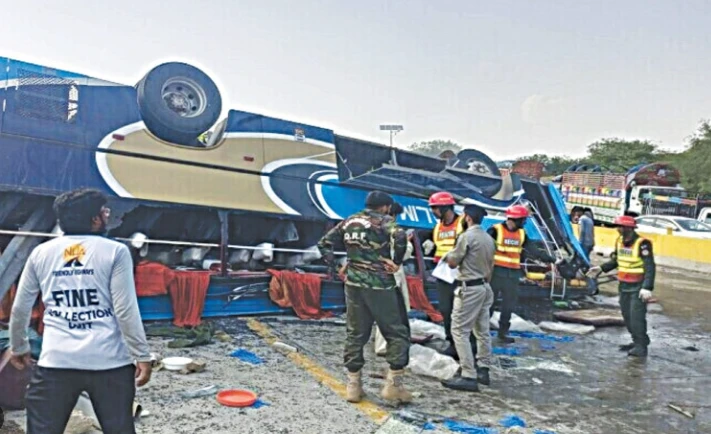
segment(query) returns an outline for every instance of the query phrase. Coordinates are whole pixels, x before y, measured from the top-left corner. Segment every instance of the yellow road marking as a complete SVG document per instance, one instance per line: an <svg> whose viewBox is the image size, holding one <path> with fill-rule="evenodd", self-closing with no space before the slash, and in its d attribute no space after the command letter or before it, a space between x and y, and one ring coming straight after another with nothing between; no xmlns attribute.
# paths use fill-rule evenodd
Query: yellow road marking
<svg viewBox="0 0 711 434"><path fill-rule="evenodd" d="M346 399L346 385L331 375L321 366L302 353L298 352L292 352L285 355L298 366L305 370L320 383L328 387L333 391L344 399ZM363 399L358 403L351 403L357 408L378 424L383 424L390 415L389 412L370 401ZM278 340L269 327L256 319L250 317L247 322L248 327L270 345Z"/></svg>

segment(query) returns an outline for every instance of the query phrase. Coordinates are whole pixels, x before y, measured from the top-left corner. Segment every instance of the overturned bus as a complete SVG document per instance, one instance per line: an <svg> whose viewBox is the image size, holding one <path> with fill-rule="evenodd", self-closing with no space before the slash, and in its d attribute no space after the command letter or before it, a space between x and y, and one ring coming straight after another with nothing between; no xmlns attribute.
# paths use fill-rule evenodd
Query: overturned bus
<svg viewBox="0 0 711 434"><path fill-rule="evenodd" d="M503 221L503 211L512 204L524 204L534 211L525 228L528 237L549 253L566 259L558 268L533 262L525 264L526 272L521 281L521 296L567 297L596 292L595 282L581 277L590 265L573 232L562 197L556 188L516 174L502 174L490 157L470 148L449 159L434 158L340 135L325 128L232 109L221 121L222 101L218 87L203 71L183 63L163 63L150 70L134 87L7 58L0 58L4 71L0 77L0 145L4 151L0 160L0 299L14 287L30 250L58 232L51 206L55 195L80 187L96 188L109 195L112 212L108 235L130 245L136 259L136 282L143 319L181 319L187 325L203 317L288 312L306 298L320 310L344 309L343 282L324 265L315 246L320 237L339 220L361 209L367 192L377 189L390 193L405 207L398 224L414 231L415 257L405 265L408 278L427 298L412 308L430 308L429 301L435 302L431 259L422 254L421 244L434 227L435 219L426 202L431 193L444 190L454 194L462 204L477 203L489 211L484 227ZM309 290L308 298L293 292Z"/></svg>

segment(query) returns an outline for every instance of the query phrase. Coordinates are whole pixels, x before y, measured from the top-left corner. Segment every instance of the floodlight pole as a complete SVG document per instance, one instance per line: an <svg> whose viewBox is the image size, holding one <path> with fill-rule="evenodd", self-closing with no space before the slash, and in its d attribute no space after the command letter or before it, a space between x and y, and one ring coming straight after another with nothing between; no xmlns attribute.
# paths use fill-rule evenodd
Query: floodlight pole
<svg viewBox="0 0 711 434"><path fill-rule="evenodd" d="M396 155L394 149L394 145L393 141L394 135L404 130L403 125L382 124L384 125L380 125L380 131L389 131L390 141L390 146L393 165L397 165Z"/></svg>

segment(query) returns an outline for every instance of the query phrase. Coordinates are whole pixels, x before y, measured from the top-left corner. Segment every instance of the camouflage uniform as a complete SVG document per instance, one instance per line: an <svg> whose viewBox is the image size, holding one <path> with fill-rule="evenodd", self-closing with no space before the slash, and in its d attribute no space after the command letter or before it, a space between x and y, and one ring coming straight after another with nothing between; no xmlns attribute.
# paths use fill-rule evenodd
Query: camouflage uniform
<svg viewBox="0 0 711 434"><path fill-rule="evenodd" d="M347 335L344 358L345 365L349 372L358 372L364 366L363 348L370 338L373 322L377 324L387 343L386 359L393 370L403 369L409 362L410 334L403 297L398 289L394 275L386 271L383 260L391 258L391 246L394 251L393 262L400 266L407 247L406 233L395 222L394 218L369 209L366 209L345 219L327 233L320 241L318 246L321 253L328 263L333 263L333 247L342 242L346 246L348 264L346 272L345 290L347 311Z"/></svg>

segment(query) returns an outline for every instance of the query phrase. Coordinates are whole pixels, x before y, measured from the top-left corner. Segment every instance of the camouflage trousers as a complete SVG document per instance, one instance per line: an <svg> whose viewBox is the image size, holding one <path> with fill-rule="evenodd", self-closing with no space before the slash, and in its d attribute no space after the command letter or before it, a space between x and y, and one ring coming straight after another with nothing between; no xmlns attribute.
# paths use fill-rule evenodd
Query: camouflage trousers
<svg viewBox="0 0 711 434"><path fill-rule="evenodd" d="M396 288L389 290L377 290L346 285L345 290L347 313L347 332L344 356L344 363L349 372L359 372L365 363L363 347L369 342L374 322L378 326L387 343L386 359L392 370L399 370L405 368L409 362L410 330L405 305L401 292Z"/></svg>

